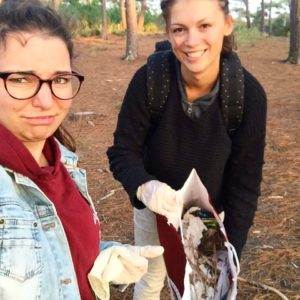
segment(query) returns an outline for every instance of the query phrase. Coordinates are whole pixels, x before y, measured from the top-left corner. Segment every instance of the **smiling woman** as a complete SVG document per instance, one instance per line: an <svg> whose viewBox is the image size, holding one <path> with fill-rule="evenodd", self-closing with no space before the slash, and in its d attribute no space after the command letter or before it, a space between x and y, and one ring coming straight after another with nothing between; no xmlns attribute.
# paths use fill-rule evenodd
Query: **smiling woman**
<svg viewBox="0 0 300 300"><path fill-rule="evenodd" d="M73 45L68 32L57 13L35 0L5 1L0 7L0 203L0 300L24 299L28 300L41 299L91 300L95 298L94 291L103 300L109 299L109 283L115 277L111 275L107 280L104 275L111 274L115 264L130 266L130 272L124 275L121 270L116 274L119 284L128 283L132 280L138 280L147 268L147 261L145 257L161 255L163 248L158 247L144 249L127 246L112 247L100 252L100 224L92 201L87 190L86 171L77 167L78 158L72 150L76 147L73 138L62 129L61 124L70 109L73 99L79 91L85 76L72 71ZM88 279L88 275L97 260L96 268ZM116 258L110 260L111 255ZM122 261L117 260L122 256Z"/></svg>
<svg viewBox="0 0 300 300"><path fill-rule="evenodd" d="M186 91L188 99L196 99L203 95L207 94L212 88L219 74L220 62L220 54L223 49L223 39L231 36L233 29L233 22L231 16L225 13L229 9L225 5L225 1L196 1L186 0L174 3L170 13L167 20L167 33L175 55L181 64L181 72L186 85ZM211 84L201 84L204 77L206 82ZM224 9L220 8L221 4ZM224 51L228 50L225 47Z"/></svg>
<svg viewBox="0 0 300 300"><path fill-rule="evenodd" d="M240 64L234 45L232 33L234 21L229 13L229 0L161 0L161 7L171 48L160 55L155 52L156 60L148 60L148 64L138 70L129 84L120 112L112 146L107 151L110 167L116 179L122 182L134 207L135 240L138 245L163 243L166 250L172 248L171 253L165 250L164 255L150 261L148 272L135 287L134 300L159 300L166 272L165 263L172 261L175 265L179 261L178 254L172 246L174 242L168 233L163 231L161 219L158 215L162 215L170 219L178 218L185 209L181 200L176 197L176 190L180 190L192 169L196 170L209 193L218 213L225 212L224 224L230 241L235 247L239 257L246 241L249 228L252 224L260 191L265 141L266 113L266 98L265 93L259 82ZM240 119L239 127L232 129L229 125L229 118L224 118L228 111L231 119ZM151 85L155 77L161 79L158 85ZM234 99L233 108L227 105L228 99ZM158 95L156 104L152 95ZM161 74L155 74L155 70L161 70ZM169 87L165 98L165 91L165 86Z"/></svg>

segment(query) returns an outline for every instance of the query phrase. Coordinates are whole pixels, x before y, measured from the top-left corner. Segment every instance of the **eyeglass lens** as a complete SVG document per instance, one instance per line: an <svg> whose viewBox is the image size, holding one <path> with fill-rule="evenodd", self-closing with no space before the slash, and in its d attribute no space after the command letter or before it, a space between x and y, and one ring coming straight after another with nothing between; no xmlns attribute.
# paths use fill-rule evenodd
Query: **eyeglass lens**
<svg viewBox="0 0 300 300"><path fill-rule="evenodd" d="M8 76L6 80L6 87L9 94L13 97L19 99L25 99L33 97L40 89L40 79L36 76L32 74L13 73ZM61 74L54 77L50 82L52 93L58 98L67 100L75 97L80 87L80 81L78 77L74 75L70 74Z"/></svg>

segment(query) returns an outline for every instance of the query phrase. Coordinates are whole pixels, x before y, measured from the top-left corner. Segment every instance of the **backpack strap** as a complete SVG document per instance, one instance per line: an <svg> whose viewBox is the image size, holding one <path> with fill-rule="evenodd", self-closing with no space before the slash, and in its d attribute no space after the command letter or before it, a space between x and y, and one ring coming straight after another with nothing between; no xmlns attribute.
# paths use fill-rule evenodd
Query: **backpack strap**
<svg viewBox="0 0 300 300"><path fill-rule="evenodd" d="M156 42L155 47L155 52L167 50L172 50L172 48L171 44L168 40L164 40L162 41Z"/></svg>
<svg viewBox="0 0 300 300"><path fill-rule="evenodd" d="M222 109L226 127L229 135L232 136L235 131L240 125L242 121L243 112L244 108L244 75L242 67L238 55L234 52L230 53L222 56L221 61L221 87Z"/></svg>
<svg viewBox="0 0 300 300"><path fill-rule="evenodd" d="M244 77L243 70L238 55L234 52L221 55L221 82L220 91L222 106L222 111L226 128L229 135L232 136L242 121L244 106ZM170 88L170 68L172 61L175 57L171 49L170 43L167 41L162 41L155 44L156 51L147 58L147 104L148 110L151 116L151 121L153 129L157 125L168 97Z"/></svg>
<svg viewBox="0 0 300 300"><path fill-rule="evenodd" d="M159 50L150 55L147 60L147 106L149 111L151 115L151 119L155 122L158 120L163 110L169 94L170 86L170 68L171 60L173 55L172 51L167 49L168 50Z"/></svg>

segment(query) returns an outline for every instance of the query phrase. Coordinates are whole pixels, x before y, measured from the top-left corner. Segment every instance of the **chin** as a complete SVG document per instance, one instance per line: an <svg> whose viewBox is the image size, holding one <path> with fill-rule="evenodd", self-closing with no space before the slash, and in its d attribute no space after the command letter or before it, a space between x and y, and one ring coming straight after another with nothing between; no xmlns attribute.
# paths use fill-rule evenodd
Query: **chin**
<svg viewBox="0 0 300 300"><path fill-rule="evenodd" d="M205 67L203 66L197 66L185 65L185 67L186 71L190 73L195 74L203 73L205 69Z"/></svg>
<svg viewBox="0 0 300 300"><path fill-rule="evenodd" d="M44 141L52 135L53 134L47 133L37 133L33 134L27 139L30 140L33 142L42 142Z"/></svg>

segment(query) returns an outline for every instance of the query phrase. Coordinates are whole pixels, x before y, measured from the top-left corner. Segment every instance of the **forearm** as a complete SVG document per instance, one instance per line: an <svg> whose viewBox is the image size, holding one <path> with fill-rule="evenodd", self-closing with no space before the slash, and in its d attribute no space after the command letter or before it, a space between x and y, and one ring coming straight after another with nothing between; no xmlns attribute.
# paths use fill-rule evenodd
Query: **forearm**
<svg viewBox="0 0 300 300"><path fill-rule="evenodd" d="M126 151L120 148L116 144L109 149L108 154L110 161L110 168L113 173L114 178L121 182L125 190L128 194L131 202L133 206L139 209L145 207L143 203L139 201L136 197L136 192L139 186L151 180L154 180L155 178L146 172L144 168L143 162L138 154L136 157L131 154L125 154Z"/></svg>
<svg viewBox="0 0 300 300"><path fill-rule="evenodd" d="M253 223L254 218L256 210L257 199L254 195L251 201L248 197L249 205L248 205L241 200L238 204L231 206L227 205L225 211L225 217L224 224L229 240L234 246L236 250L239 257L241 256L242 249L246 243L249 230ZM239 202L238 198L234 198Z"/></svg>
<svg viewBox="0 0 300 300"><path fill-rule="evenodd" d="M110 168L115 178L116 179L121 182L129 196L132 203L136 208L143 208L144 206L135 196L138 187L148 181L156 179L145 170L144 163L144 151L146 138L150 127L150 115L146 106L146 79L145 68L141 68L134 76L126 92L125 96L118 118L117 127L114 134L114 141L112 146L108 149L107 153L110 164Z"/></svg>
<svg viewBox="0 0 300 300"><path fill-rule="evenodd" d="M262 169L264 161L264 154L265 136L263 134L254 138L242 147L236 147L233 151L232 156L229 161L226 170L223 190L224 196L224 200L225 219L224 223L229 239L235 247L239 255L239 257L246 242L249 229L253 222L253 221L257 207L257 203L260 192L260 186L262 178Z"/></svg>

